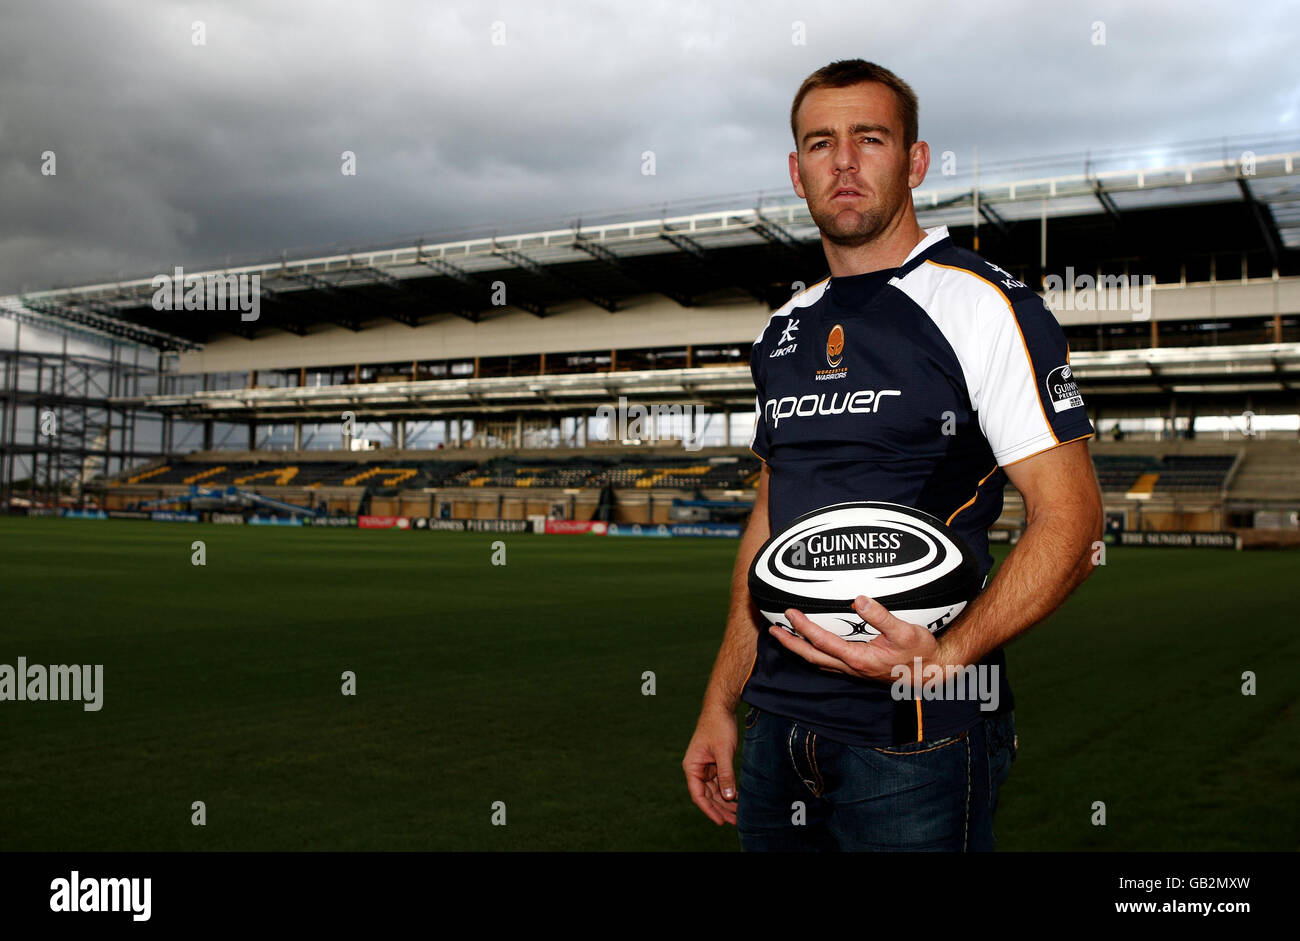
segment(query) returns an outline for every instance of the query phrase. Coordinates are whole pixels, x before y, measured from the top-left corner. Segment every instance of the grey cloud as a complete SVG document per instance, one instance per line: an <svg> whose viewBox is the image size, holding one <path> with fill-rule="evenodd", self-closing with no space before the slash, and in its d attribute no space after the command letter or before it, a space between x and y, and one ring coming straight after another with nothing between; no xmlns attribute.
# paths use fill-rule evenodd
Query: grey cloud
<svg viewBox="0 0 1300 941"><path fill-rule="evenodd" d="M23 5L7 14L0 52L0 292L147 274L167 268L390 240L398 236L495 225L506 231L535 221L722 193L787 193L788 104L801 78L832 59L861 56L888 65L914 85L922 101L922 134L938 150L979 151L986 161L1222 135L1300 133L1300 88L1286 3L1252 5L1244 15L1215 4L950 4L848 5L824 2L600 3L219 3L179 5L158 0ZM58 153L58 177L40 176L40 154ZM338 172L343 150L357 153L357 177ZM190 44L191 21L206 23L207 46ZM795 19L807 26L807 46L789 41ZM655 177L638 172L646 150L656 154ZM1091 44L1093 22L1106 23L1107 45ZM505 46L491 44L494 19L504 23Z"/></svg>

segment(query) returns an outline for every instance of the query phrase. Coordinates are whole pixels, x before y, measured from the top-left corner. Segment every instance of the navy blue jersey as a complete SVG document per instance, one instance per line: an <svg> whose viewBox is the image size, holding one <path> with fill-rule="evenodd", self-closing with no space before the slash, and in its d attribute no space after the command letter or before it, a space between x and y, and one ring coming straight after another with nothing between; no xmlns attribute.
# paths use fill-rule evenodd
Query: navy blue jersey
<svg viewBox="0 0 1300 941"><path fill-rule="evenodd" d="M753 345L751 361L757 412L751 448L770 468L768 509L772 534L803 514L830 504L862 500L893 502L916 508L947 522L974 550L986 578L992 566L986 530L1000 515L1006 477L1001 467L1094 432L1072 377L1064 334L1041 298L1007 272L951 242L946 227L932 228L899 268L823 280L775 311ZM830 739L857 745L887 745L959 734L984 717L977 699L894 701L888 683L829 674L788 651L764 631L741 698L751 705L795 720ZM980 662L1000 667L999 712L1013 707L1000 648Z"/></svg>

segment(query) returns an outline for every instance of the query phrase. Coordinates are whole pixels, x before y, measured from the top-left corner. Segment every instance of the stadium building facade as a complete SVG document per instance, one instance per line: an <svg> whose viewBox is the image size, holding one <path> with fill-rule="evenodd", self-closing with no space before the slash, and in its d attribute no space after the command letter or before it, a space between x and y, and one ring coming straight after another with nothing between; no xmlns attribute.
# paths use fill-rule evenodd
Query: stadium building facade
<svg viewBox="0 0 1300 941"><path fill-rule="evenodd" d="M48 290L0 298L16 338L0 366L0 490L9 508L93 506L120 511L170 505L443 519L557 519L644 524L741 519L761 466L747 446L755 408L748 351L772 309L827 275L817 231L802 201L760 199L751 207L705 205L512 235L425 242L299 259L263 259L219 270L171 271L132 281ZM1000 267L999 276L1039 288L1070 340L1070 367L1098 434L1091 446L1114 527L1133 531L1250 531L1248 539L1288 539L1300 510L1300 148L1270 142L1255 148L1189 147L1184 162L1156 164L1133 154L1104 154L1081 167L1048 159L983 168L979 181L940 177L914 195L922 226L946 225L956 245L972 246ZM1024 509L1010 491L1001 526L1014 532Z"/></svg>

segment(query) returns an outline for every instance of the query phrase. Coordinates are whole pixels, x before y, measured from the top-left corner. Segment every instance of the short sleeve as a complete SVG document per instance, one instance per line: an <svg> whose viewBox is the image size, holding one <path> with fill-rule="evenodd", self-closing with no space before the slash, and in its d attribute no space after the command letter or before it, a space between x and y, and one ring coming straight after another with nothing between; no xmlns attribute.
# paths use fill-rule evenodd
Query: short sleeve
<svg viewBox="0 0 1300 941"><path fill-rule="evenodd" d="M751 373L756 391L755 404L755 421L750 443L750 450L767 464L770 451L768 432L762 409L763 387L761 368L763 362L761 338L753 344L751 355Z"/></svg>
<svg viewBox="0 0 1300 941"><path fill-rule="evenodd" d="M1067 342L1058 322L1039 296L1028 291L1013 302L999 290L982 294L979 313L983 365L977 405L980 426L999 464L1004 466L1065 443L1095 434L1070 366Z"/></svg>

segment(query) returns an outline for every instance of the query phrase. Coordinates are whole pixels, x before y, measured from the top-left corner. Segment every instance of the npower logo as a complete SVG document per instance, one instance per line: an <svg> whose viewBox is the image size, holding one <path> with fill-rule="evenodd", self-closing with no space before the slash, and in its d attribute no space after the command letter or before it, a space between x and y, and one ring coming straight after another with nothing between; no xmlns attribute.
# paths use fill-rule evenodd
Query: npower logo
<svg viewBox="0 0 1300 941"><path fill-rule="evenodd" d="M901 396L901 390L890 389L882 390L867 390L842 393L807 394L801 397L788 396L766 401L764 407L765 418L773 428L778 427L781 420L799 417L839 415L846 412L853 414L873 414L878 411L884 399L891 396Z"/></svg>

